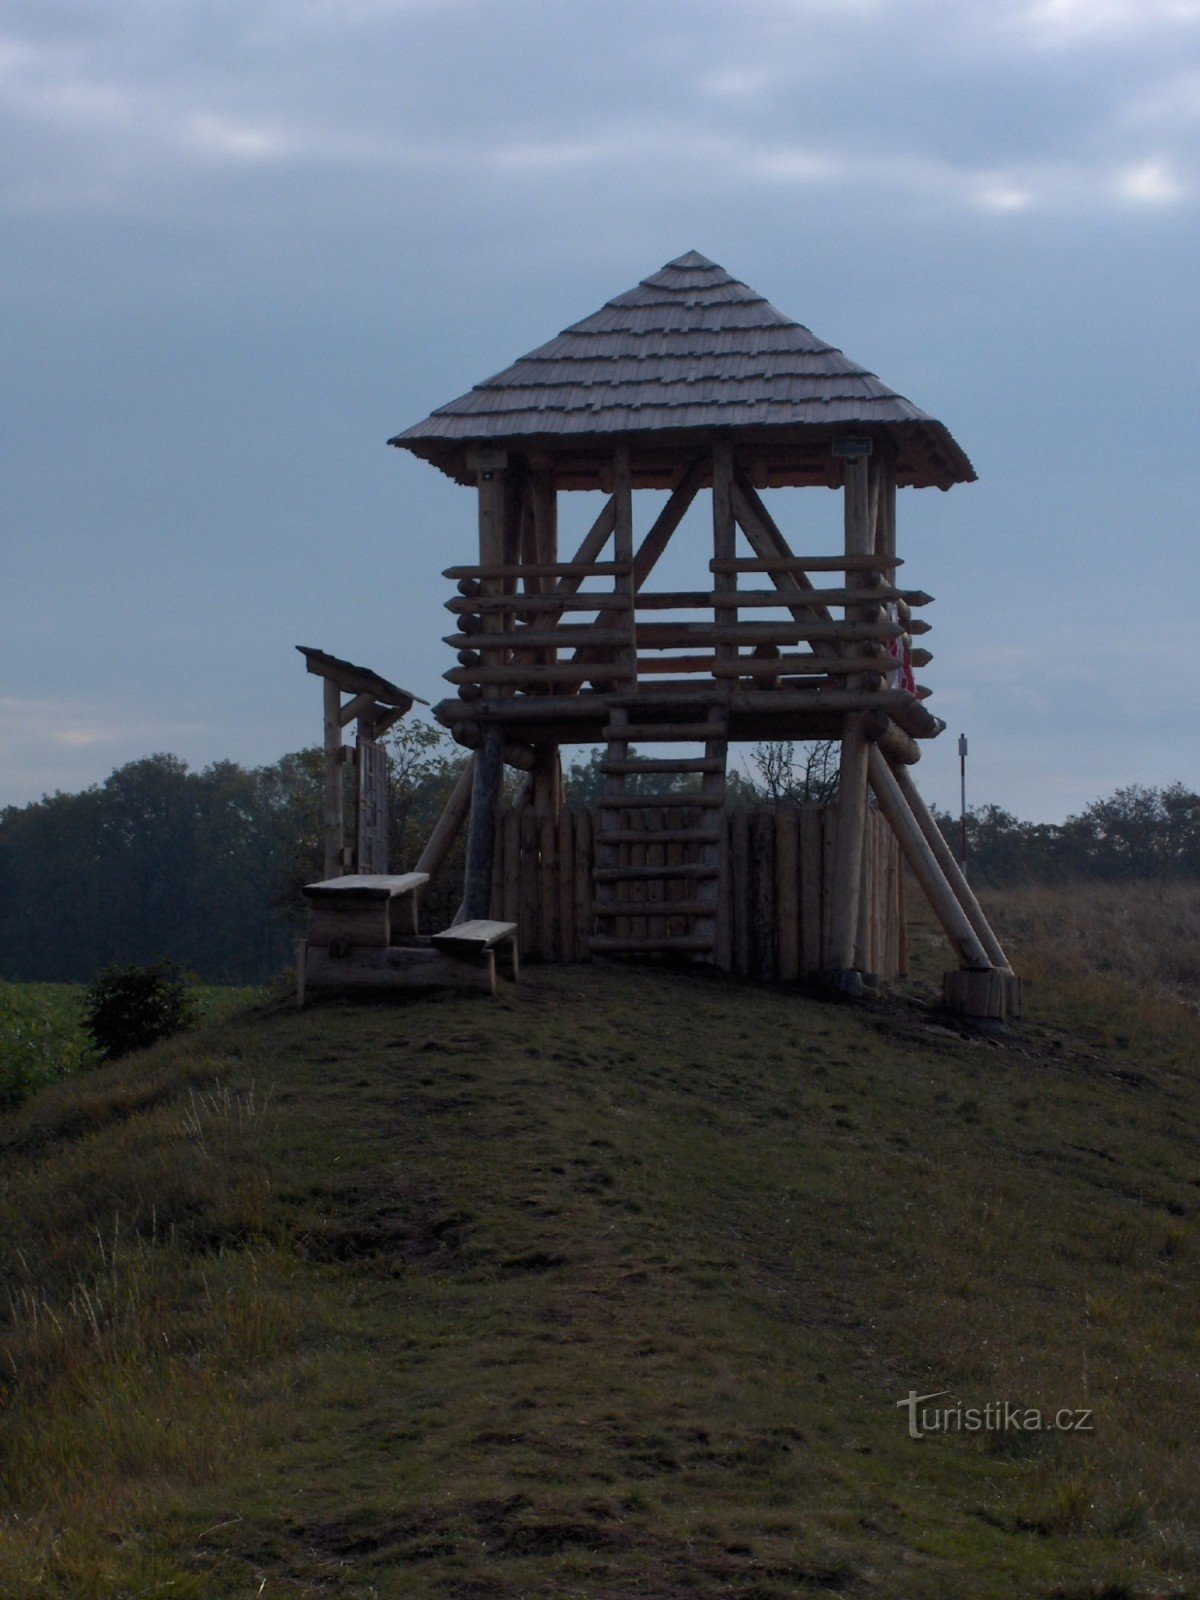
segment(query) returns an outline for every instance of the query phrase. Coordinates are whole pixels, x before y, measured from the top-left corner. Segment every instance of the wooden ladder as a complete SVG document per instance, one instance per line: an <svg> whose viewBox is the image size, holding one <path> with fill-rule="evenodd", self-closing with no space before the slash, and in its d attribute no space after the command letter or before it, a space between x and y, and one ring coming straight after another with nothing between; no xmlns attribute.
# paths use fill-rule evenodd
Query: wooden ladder
<svg viewBox="0 0 1200 1600"><path fill-rule="evenodd" d="M594 883L592 949L596 954L678 952L722 962L724 923L721 906L725 863L725 804L728 725L725 707L718 702L706 707L706 720L674 723L636 720L636 707L617 700L611 706L599 810ZM629 792L628 779L643 774L701 774L699 791L653 795ZM649 759L629 755L633 739L651 743L704 743L704 756ZM667 812L659 826L645 827L642 813L647 810ZM666 898L648 898L648 893L666 890ZM698 824L688 819L687 812L701 812ZM681 826L665 825L677 815Z"/></svg>

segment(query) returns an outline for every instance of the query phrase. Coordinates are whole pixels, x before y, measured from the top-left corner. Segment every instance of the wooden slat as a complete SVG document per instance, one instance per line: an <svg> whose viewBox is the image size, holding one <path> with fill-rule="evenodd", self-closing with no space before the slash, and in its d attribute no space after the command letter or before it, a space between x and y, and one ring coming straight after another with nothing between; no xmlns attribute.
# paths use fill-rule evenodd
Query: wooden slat
<svg viewBox="0 0 1200 1600"><path fill-rule="evenodd" d="M776 809L776 888L777 934L776 939L778 975L782 981L794 981L799 974L798 837L798 812L795 806L783 801Z"/></svg>
<svg viewBox="0 0 1200 1600"><path fill-rule="evenodd" d="M433 935L430 941L436 949L447 951L479 951L489 949L513 936L517 930L514 924L497 919L473 919Z"/></svg>
<svg viewBox="0 0 1200 1600"><path fill-rule="evenodd" d="M423 871L397 875L379 874L363 874L332 877L304 886L302 892L310 901L344 900L348 902L380 901L385 902L410 894L424 886L429 881L429 874Z"/></svg>
<svg viewBox="0 0 1200 1600"><path fill-rule="evenodd" d="M637 740L647 743L655 743L676 741L693 743L706 740L721 732L723 725L710 722L664 723L646 724L639 722L631 725L631 733ZM604 737L608 737L607 729Z"/></svg>
<svg viewBox="0 0 1200 1600"><path fill-rule="evenodd" d="M652 803L656 807L720 808L722 802L720 798L707 796L700 792L685 794L668 794L655 796ZM599 804L601 811L645 807L648 803L646 797L628 795L603 796Z"/></svg>
<svg viewBox="0 0 1200 1600"><path fill-rule="evenodd" d="M519 813L521 912L518 919L520 934L520 948L522 957L540 955L540 937L541 933L538 900L537 848L538 844L537 818L531 804L522 808Z"/></svg>
<svg viewBox="0 0 1200 1600"><path fill-rule="evenodd" d="M666 820L667 826L635 832L620 828L607 829L603 835L604 840L616 843L633 841L644 842L647 837L662 837L670 844L677 845L718 843L721 837L719 828L704 828L683 826L671 827L669 816Z"/></svg>
<svg viewBox="0 0 1200 1600"><path fill-rule="evenodd" d="M539 859L538 864L538 894L541 931L541 951L543 960L554 963L559 959L558 940L557 854L557 820L551 811L543 811L538 816Z"/></svg>
<svg viewBox="0 0 1200 1600"><path fill-rule="evenodd" d="M595 881L616 881L620 878L643 878L651 882L667 879L686 878L715 878L718 874L718 867L709 864L693 862L681 862L670 864L664 862L650 862L643 867L611 868L598 868L595 872ZM646 839L664 848L670 843L672 830L657 832L647 829L643 835Z"/></svg>
<svg viewBox="0 0 1200 1600"><path fill-rule="evenodd" d="M605 773L615 773L628 775L660 773L679 774L714 773L724 771L724 763L716 758L643 758L637 757L625 761L611 762L605 761L600 764L600 770Z"/></svg>
<svg viewBox="0 0 1200 1600"><path fill-rule="evenodd" d="M713 902L697 899L652 901L646 898L638 900L632 899L618 907L597 901L593 908L595 915L602 918L638 919L668 916L684 916L688 917L711 916Z"/></svg>
<svg viewBox="0 0 1200 1600"><path fill-rule="evenodd" d="M591 814L585 811L576 814L574 820L574 900L576 923L576 953L579 960L589 960L592 928L591 908L592 894L591 884L593 837Z"/></svg>
<svg viewBox="0 0 1200 1600"><path fill-rule="evenodd" d="M349 909L338 906L315 906L309 913L307 933L308 944L313 947L327 947L335 941L343 941L350 946L366 948L387 948L390 943L390 916L388 901L366 903Z"/></svg>
<svg viewBox="0 0 1200 1600"><path fill-rule="evenodd" d="M776 976L776 926L775 817L773 811L757 807L751 815L751 847L753 858L753 893L751 947L751 972L757 977L768 981Z"/></svg>
<svg viewBox="0 0 1200 1600"><path fill-rule="evenodd" d="M559 959L566 964L577 959L577 936L574 897L574 814L563 804L558 816L557 862L558 922Z"/></svg>
<svg viewBox="0 0 1200 1600"><path fill-rule="evenodd" d="M826 971L829 966L829 942L832 901L831 886L834 880L833 866L838 820L836 806L831 804L821 811L821 922L820 953L818 971Z"/></svg>
<svg viewBox="0 0 1200 1600"><path fill-rule="evenodd" d="M503 849L503 813L498 813L495 820L493 861L491 880L491 903L489 915L492 921L503 921L504 882L503 875L504 862Z"/></svg>
<svg viewBox="0 0 1200 1600"><path fill-rule="evenodd" d="M751 814L749 808L741 807L734 811L730 820L729 873L732 891L732 963L735 974L746 976L751 972L751 936L753 892L750 829Z"/></svg>
<svg viewBox="0 0 1200 1600"><path fill-rule="evenodd" d="M707 935L688 935L657 939L656 938L631 936L592 936L592 950L597 953L648 953L658 951L700 952L713 949L713 939Z"/></svg>
<svg viewBox="0 0 1200 1600"><path fill-rule="evenodd" d="M502 870L503 887L502 914L504 920L519 922L520 912L520 888L521 874L519 824L519 814L511 809L504 813L502 820L503 863Z"/></svg>
<svg viewBox="0 0 1200 1600"><path fill-rule="evenodd" d="M821 901L822 831L821 812L818 807L810 805L802 808L799 815L800 923L800 970L809 974L819 971L822 965L821 922Z"/></svg>

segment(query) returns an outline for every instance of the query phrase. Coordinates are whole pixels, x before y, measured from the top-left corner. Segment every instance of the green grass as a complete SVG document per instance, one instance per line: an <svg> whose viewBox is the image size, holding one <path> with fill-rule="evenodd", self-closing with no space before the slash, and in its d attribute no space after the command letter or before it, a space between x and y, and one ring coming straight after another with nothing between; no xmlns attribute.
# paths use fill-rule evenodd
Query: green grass
<svg viewBox="0 0 1200 1600"><path fill-rule="evenodd" d="M549 1597L854 1595L1107 1600L1194 1595L1200 1568L1200 1472L1193 1443L1198 1403L1196 1036L1189 1055L1170 1028L1106 1050L1061 1026L1066 991L1038 979L1031 1025L1008 1039L953 1030L913 1000L850 1008L699 975L596 968L533 970L517 994L250 1012L45 1091L5 1121L0 1258L8 1294L1 1349L0 1594L9 1597ZM1088 1434L907 1437L898 1401L910 1390L1095 1413Z"/></svg>
<svg viewBox="0 0 1200 1600"><path fill-rule="evenodd" d="M99 1057L82 1023L85 986L59 983L10 982L0 979L0 1108L12 1109L45 1086L97 1065ZM262 994L260 989L203 985L196 988L200 1019L208 1021L223 1017L250 1004Z"/></svg>

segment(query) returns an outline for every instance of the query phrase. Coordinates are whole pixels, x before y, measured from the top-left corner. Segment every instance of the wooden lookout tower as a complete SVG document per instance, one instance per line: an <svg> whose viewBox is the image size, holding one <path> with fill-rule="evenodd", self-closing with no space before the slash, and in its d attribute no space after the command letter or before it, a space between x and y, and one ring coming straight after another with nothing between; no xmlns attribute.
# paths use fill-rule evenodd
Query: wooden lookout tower
<svg viewBox="0 0 1200 1600"><path fill-rule="evenodd" d="M1004 954L909 775L923 741L943 731L911 673L931 658L912 641L930 626L913 615L930 597L898 582L896 490L971 482L974 469L948 429L700 254L690 252L392 440L478 494L478 558L450 567L454 696L434 714L475 757L445 826L470 811L463 917L519 920L526 951L554 959L663 951L784 979L807 973L849 992L898 970L904 858L930 901L959 959L946 998L961 1009L1005 1016L1014 1008L1015 985ZM823 817L783 804L766 823L726 812L726 761L730 742L840 740L838 796ZM840 548L796 554L768 506L769 491L785 487L835 490L845 506ZM699 495L711 497L711 540L700 589L667 591L650 586L657 561ZM573 817L562 807L561 745L603 744L604 791L593 814ZM601 490L605 503L576 550L559 551L558 495ZM529 772L522 805L505 814L500 800L505 762ZM639 529L638 491L667 491L651 521Z"/></svg>

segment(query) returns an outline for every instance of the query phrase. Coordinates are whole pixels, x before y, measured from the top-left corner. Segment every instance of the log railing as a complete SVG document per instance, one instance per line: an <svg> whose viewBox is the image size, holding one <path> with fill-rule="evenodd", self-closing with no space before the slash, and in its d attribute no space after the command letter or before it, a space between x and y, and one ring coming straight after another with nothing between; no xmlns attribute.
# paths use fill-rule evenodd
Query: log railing
<svg viewBox="0 0 1200 1600"><path fill-rule="evenodd" d="M574 694L585 686L632 691L639 677L703 677L752 690L814 690L829 686L890 698L886 683L896 665L893 640L902 639L917 665L931 660L927 650L911 651L912 636L928 631L930 625L911 614L932 599L922 591L895 586L896 557L845 554L840 556L725 558L708 563L718 580L743 574L842 573L847 584L805 588L802 607L790 607L778 588L650 591L632 588L633 565L629 560L451 567L444 575L457 581L459 593L445 603L457 629L444 638L458 653L458 665L444 674L463 697ZM703 620L666 620L657 612L712 612ZM789 617L753 621L754 611L791 609ZM608 579L614 587L585 589L586 581ZM594 621L571 620L574 613L590 613ZM830 607L844 611L842 621L830 616Z"/></svg>

